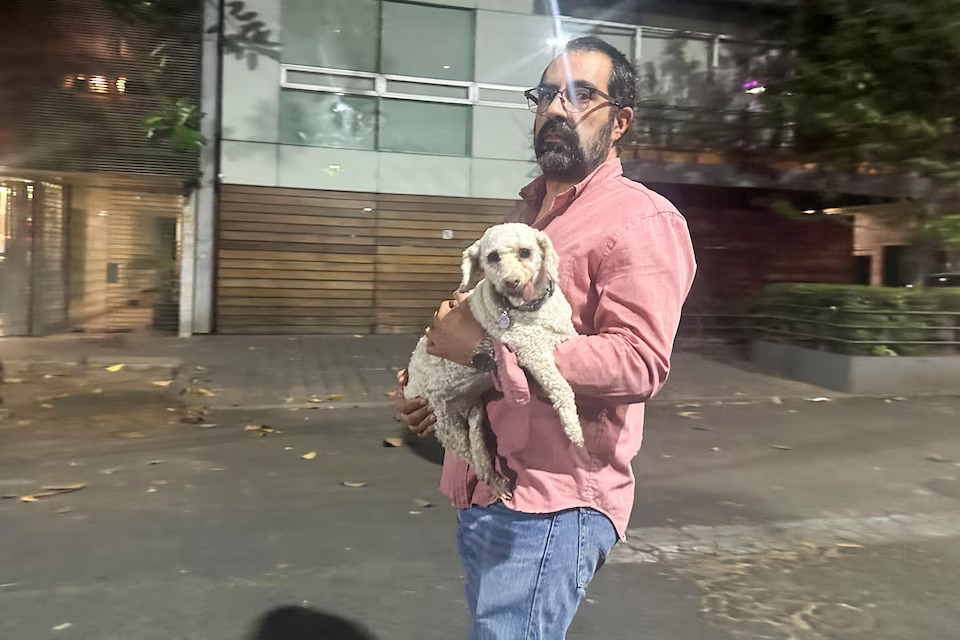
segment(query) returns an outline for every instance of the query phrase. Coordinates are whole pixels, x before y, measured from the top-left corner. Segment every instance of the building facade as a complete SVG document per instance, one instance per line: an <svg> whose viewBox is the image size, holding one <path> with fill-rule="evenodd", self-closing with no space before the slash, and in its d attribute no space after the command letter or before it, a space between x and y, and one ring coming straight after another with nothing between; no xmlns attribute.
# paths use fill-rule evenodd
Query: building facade
<svg viewBox="0 0 960 640"><path fill-rule="evenodd" d="M261 41L270 44L244 56L230 46L223 51L220 87L219 200L216 225L214 273L209 291L196 290L196 318L210 310L212 330L224 333L355 333L420 331L438 303L457 285L460 252L513 206L520 188L539 174L532 151L533 116L522 96L569 38L594 34L619 48L639 69L644 103L623 157L627 174L677 198L701 241L701 262L715 252L720 275L710 287L722 299L733 288L747 294L765 281L758 267L785 278L800 277L762 231L801 242L804 265L817 264L817 277L835 281L849 278L851 237L842 229L824 243L824 231L783 221L749 233L727 229L718 218L724 206L732 224L754 224L766 207L707 178L673 177L663 167L677 162L662 154L669 149L703 149L703 126L688 114L717 106L716 97L725 95L724 107L749 114L755 94L748 71L762 51L742 33L732 36L669 13L616 14L593 3L562 3L577 16L552 15L549 2L529 0L457 0L430 2L379 0L258 0L245 3L261 23ZM732 274L726 263L747 260L754 272ZM231 39L230 17L226 15L224 38ZM720 120L711 131L726 129Z"/></svg>
<svg viewBox="0 0 960 640"><path fill-rule="evenodd" d="M74 0L47 3L13 0L4 4L4 19L0 28L0 335L43 335L74 331L176 331L178 321L180 234L186 196L198 174L197 153L177 151L169 145L147 142L143 117L175 98L199 99L202 11L185 3L158 29L111 11L105 2Z"/></svg>

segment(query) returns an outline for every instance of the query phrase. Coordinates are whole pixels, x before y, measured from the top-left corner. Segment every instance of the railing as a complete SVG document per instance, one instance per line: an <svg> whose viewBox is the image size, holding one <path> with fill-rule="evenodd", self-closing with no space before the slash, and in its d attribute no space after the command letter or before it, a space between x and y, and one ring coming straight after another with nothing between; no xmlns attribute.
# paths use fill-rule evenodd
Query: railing
<svg viewBox="0 0 960 640"><path fill-rule="evenodd" d="M836 309L777 304L777 309L792 310L796 313L719 314L691 313L683 315L678 333L678 340L704 343L721 342L740 344L756 339L764 339L828 351L856 355L894 356L899 355L945 355L960 354L960 311L889 311ZM846 316L863 317L864 321L854 321Z"/></svg>

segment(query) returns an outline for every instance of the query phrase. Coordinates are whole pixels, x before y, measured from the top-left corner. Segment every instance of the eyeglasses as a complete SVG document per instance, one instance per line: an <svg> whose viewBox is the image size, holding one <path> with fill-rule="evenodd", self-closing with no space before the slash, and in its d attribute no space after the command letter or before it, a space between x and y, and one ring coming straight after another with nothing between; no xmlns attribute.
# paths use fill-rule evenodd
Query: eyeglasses
<svg viewBox="0 0 960 640"><path fill-rule="evenodd" d="M623 107L619 100L615 100L607 94L593 87L581 86L569 87L561 92L558 88L549 86L539 86L524 92L530 111L541 114L545 112L559 93L564 109L568 112L583 112L590 104L594 95L598 95L607 100L607 102L617 108Z"/></svg>

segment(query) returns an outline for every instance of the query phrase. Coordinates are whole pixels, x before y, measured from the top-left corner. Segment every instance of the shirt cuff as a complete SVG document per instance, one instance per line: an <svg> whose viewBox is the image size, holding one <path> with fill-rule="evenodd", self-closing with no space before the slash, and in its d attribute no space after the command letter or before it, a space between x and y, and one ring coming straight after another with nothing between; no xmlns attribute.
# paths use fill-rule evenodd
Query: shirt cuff
<svg viewBox="0 0 960 640"><path fill-rule="evenodd" d="M525 373L519 365L515 354L510 351L503 342L494 339L493 344L495 357L498 369L494 375L494 385L497 390L504 394L505 399L514 404L521 405L527 405L530 401L530 390L528 381Z"/></svg>

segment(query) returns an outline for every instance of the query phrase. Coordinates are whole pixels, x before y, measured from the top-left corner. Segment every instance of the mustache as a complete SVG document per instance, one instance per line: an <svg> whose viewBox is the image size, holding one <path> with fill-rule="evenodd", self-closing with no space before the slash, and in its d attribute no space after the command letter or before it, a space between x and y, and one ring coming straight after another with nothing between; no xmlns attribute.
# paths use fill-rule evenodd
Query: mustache
<svg viewBox="0 0 960 640"><path fill-rule="evenodd" d="M559 137L565 142L574 145L579 144L579 136L565 120L559 119L553 119L545 122L537 135L536 141L538 145L543 145L547 144L545 139L547 135L553 135Z"/></svg>

